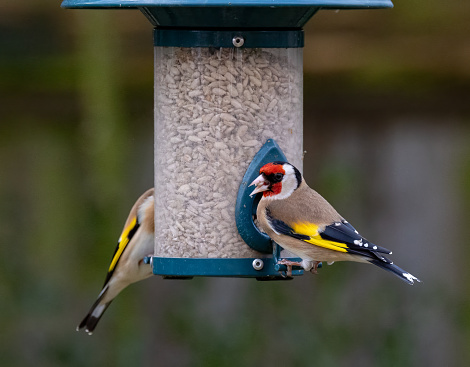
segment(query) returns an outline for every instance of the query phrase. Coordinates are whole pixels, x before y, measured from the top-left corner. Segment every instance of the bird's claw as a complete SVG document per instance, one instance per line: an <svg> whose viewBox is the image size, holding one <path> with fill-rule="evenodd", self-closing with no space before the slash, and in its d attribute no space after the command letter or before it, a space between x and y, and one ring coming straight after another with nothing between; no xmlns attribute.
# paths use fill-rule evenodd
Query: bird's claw
<svg viewBox="0 0 470 367"><path fill-rule="evenodd" d="M319 261L315 261L313 262L313 266L310 270L311 273L314 274L318 274L317 268L318 270L318 265L322 263Z"/></svg>
<svg viewBox="0 0 470 367"><path fill-rule="evenodd" d="M292 274L293 266L302 266L300 262L291 261L286 259L282 259L278 261L279 266L280 265L286 265L287 269L285 278L286 277L288 277L292 278ZM284 275L283 276L284 278Z"/></svg>

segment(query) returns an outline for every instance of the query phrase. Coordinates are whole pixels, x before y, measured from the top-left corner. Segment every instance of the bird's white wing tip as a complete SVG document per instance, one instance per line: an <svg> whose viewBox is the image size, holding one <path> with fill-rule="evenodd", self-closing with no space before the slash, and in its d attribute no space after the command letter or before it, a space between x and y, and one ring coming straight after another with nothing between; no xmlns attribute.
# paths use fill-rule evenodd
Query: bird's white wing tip
<svg viewBox="0 0 470 367"><path fill-rule="evenodd" d="M406 272L402 274L404 278L405 278L411 283L409 284L414 284L415 280L417 282L422 282L418 278L409 273L406 273Z"/></svg>

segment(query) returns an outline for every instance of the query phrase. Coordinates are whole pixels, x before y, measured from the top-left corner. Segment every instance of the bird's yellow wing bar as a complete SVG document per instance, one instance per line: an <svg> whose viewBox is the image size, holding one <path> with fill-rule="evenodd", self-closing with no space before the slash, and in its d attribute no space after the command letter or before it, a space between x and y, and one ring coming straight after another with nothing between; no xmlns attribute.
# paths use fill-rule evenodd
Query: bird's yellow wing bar
<svg viewBox="0 0 470 367"><path fill-rule="evenodd" d="M122 254L129 242L136 230L138 226L136 217L134 217L130 223L123 231L120 237L108 271L108 273L112 273L114 270Z"/></svg>
<svg viewBox="0 0 470 367"><path fill-rule="evenodd" d="M308 222L302 222L300 223L293 223L291 226L294 233L294 237L296 237L295 235L304 241L320 247L322 247L336 251L343 252L347 252L348 246L344 243L327 240L321 237L318 231L318 226L312 223Z"/></svg>

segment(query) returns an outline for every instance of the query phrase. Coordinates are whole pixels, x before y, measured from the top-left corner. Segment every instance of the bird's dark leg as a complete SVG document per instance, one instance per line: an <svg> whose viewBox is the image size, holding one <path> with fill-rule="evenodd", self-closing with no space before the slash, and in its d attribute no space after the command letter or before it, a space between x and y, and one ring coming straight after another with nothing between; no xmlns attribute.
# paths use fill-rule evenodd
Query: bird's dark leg
<svg viewBox="0 0 470 367"><path fill-rule="evenodd" d="M309 271L314 274L318 274L318 270L317 272L318 266L321 262L322 261L314 261L313 264L313 266L311 270Z"/></svg>

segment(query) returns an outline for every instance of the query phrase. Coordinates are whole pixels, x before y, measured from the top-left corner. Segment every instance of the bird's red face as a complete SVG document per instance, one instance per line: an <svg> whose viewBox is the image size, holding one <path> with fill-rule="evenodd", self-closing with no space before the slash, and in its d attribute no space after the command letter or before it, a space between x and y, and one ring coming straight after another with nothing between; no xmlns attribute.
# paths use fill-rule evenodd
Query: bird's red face
<svg viewBox="0 0 470 367"><path fill-rule="evenodd" d="M251 196L255 195L256 193L263 192L263 196L266 197L278 195L282 190L282 182L284 177L286 173L283 162L274 162L264 165L260 170L260 175L249 186L255 185L256 186L254 190L250 195Z"/></svg>

